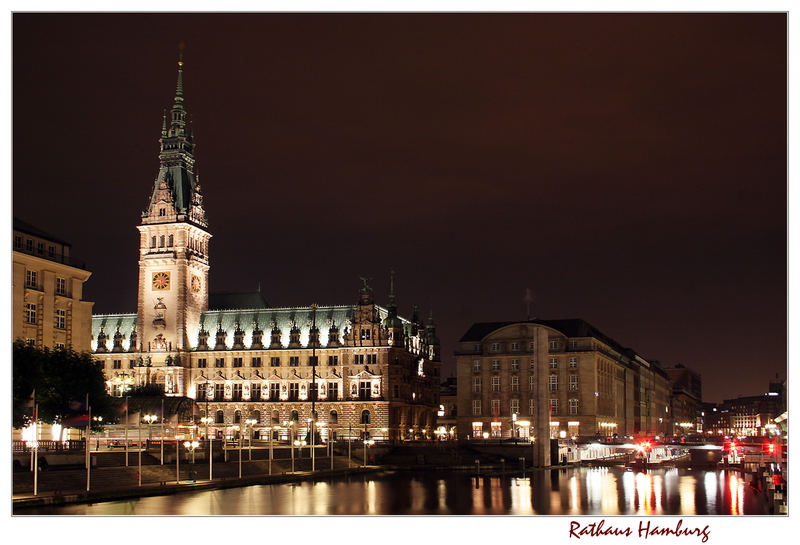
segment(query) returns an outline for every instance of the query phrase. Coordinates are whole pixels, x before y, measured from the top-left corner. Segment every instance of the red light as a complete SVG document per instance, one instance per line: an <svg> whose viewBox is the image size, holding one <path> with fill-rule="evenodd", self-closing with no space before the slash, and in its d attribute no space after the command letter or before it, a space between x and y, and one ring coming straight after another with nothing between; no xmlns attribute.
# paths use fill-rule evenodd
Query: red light
<svg viewBox="0 0 800 545"><path fill-rule="evenodd" d="M775 486L780 485L782 481L782 479L781 475L777 474L773 474L772 477L772 481Z"/></svg>
<svg viewBox="0 0 800 545"><path fill-rule="evenodd" d="M775 451L775 447L774 443L769 443L768 447L769 453L774 453Z"/></svg>

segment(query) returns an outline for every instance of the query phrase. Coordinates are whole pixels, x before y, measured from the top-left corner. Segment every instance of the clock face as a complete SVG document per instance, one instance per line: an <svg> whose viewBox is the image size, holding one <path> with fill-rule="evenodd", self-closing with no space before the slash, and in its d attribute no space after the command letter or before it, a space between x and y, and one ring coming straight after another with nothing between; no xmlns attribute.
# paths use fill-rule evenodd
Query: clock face
<svg viewBox="0 0 800 545"><path fill-rule="evenodd" d="M191 286L192 291L195 293L200 293L201 291L201 279L200 277L196 275L192 275Z"/></svg>
<svg viewBox="0 0 800 545"><path fill-rule="evenodd" d="M158 272L153 274L152 283L152 288L155 290L165 290L169 289L170 283L170 274L167 272Z"/></svg>

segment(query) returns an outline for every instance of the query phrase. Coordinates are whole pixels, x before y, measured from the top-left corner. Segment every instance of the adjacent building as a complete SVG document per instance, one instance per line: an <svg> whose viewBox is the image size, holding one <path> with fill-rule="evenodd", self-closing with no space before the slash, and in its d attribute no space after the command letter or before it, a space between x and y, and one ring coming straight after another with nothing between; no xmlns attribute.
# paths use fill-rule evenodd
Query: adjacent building
<svg viewBox="0 0 800 545"><path fill-rule="evenodd" d="M378 306L367 278L351 303L342 305L305 305L271 308L260 293L209 294L211 229L206 216L201 186L195 170L194 140L183 98L183 65L179 62L175 99L169 116L163 119L160 142L159 167L139 228L138 307L136 313L93 316L91 349L104 364L110 393L121 396L132 385L159 384L168 396L185 396L197 400L200 418L210 418L212 431L229 435L250 420L257 436L271 431L276 438L304 437L312 415L323 437L432 438L439 401L440 369L439 343L432 314L424 324L415 306L411 319L399 316L392 277L388 305Z"/></svg>
<svg viewBox="0 0 800 545"><path fill-rule="evenodd" d="M670 429L669 382L666 373L656 365L615 341L581 319L533 320L513 322L476 323L463 335L456 350L458 390L457 425L459 438L529 438L535 426L547 427L550 437L616 437L642 435L664 435Z"/></svg>
<svg viewBox="0 0 800 545"><path fill-rule="evenodd" d="M768 435L779 429L776 419L785 412L785 382L775 380L769 384L769 391L761 395L739 397L725 400L719 404L709 404L704 407L704 428L706 435L717 436L759 436Z"/></svg>
<svg viewBox="0 0 800 545"><path fill-rule="evenodd" d="M12 311L12 332L14 340L22 340L38 348L63 348L85 351L90 351L91 321L93 303L83 300L83 285L91 275L85 265L72 257L70 244L18 218L13 219L12 280L13 284Z"/></svg>

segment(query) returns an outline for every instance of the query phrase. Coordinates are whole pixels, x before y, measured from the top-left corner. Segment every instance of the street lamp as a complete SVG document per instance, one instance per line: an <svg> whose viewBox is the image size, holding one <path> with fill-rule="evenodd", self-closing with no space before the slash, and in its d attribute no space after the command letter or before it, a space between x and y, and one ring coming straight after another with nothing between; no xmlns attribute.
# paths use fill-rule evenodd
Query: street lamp
<svg viewBox="0 0 800 545"><path fill-rule="evenodd" d="M272 441L273 437L272 427L268 426L266 429L269 434L269 444L268 467L268 474L271 475L272 473L273 445Z"/></svg>
<svg viewBox="0 0 800 545"><path fill-rule="evenodd" d="M195 440L191 441L185 441L184 443L184 447L191 452L192 456L192 464L196 463L195 462L195 453L194 455L195 449L199 446L199 442Z"/></svg>
<svg viewBox="0 0 800 545"><path fill-rule="evenodd" d="M208 442L208 448L209 470L209 481L211 481L213 477L213 438L209 436L208 431L208 426L212 421L211 417L207 416L203 418L201 420L205 425L206 430L205 435ZM206 413L208 415L207 410Z"/></svg>
<svg viewBox="0 0 800 545"><path fill-rule="evenodd" d="M147 442L148 450L149 452L149 447L152 440L152 432L151 425L158 420L158 416L150 414L148 414L143 417L148 426L148 438Z"/></svg>

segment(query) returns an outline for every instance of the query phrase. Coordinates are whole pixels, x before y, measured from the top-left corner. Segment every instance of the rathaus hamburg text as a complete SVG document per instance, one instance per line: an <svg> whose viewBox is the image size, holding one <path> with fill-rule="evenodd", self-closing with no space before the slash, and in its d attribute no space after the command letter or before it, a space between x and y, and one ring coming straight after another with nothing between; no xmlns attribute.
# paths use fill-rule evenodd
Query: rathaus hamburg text
<svg viewBox="0 0 800 545"><path fill-rule="evenodd" d="M257 435L271 429L275 438L288 439L290 434L304 434L314 407L316 424L323 439L367 436L376 440L432 437L438 405L440 350L432 317L423 325L415 308L411 320L398 316L393 285L386 308L375 304L373 292L365 278L355 305L271 308L259 293L208 294L211 232L205 214L200 186L195 170L194 139L183 101L182 63L179 63L176 95L169 117L162 120L160 167L140 223L138 301L137 313L92 316L92 350L104 365L109 392L119 396L132 386L155 384L162 386L166 395L190 397L197 402L196 421L209 416L214 434L226 433L250 420Z"/></svg>

